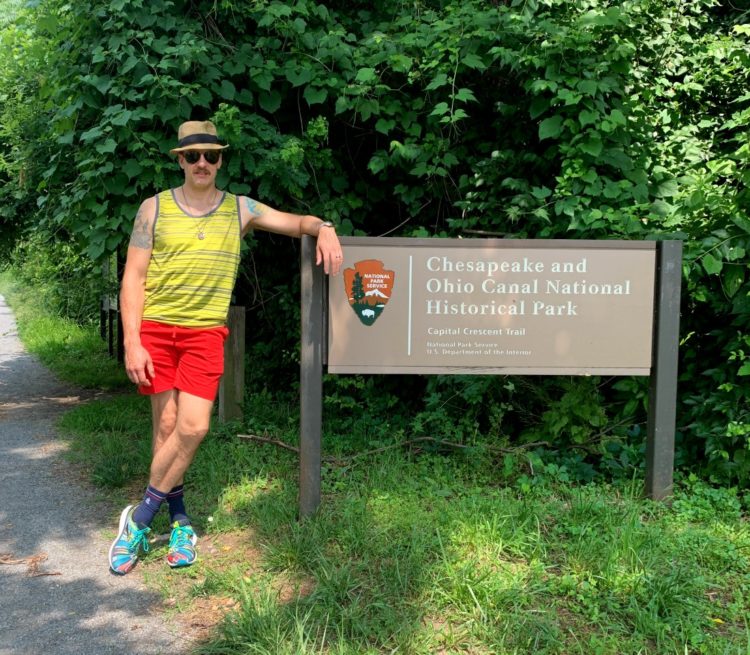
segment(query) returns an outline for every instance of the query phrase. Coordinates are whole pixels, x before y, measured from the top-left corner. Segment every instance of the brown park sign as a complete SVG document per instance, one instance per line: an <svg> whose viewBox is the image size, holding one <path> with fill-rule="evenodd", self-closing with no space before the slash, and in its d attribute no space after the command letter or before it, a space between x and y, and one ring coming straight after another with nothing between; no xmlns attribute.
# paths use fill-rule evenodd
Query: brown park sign
<svg viewBox="0 0 750 655"><path fill-rule="evenodd" d="M672 492L677 389L682 243L674 239L657 242L544 240L422 239L342 237L345 257L343 276L324 279L322 267L316 265L316 240L303 235L301 254L300 435L300 516L311 516L320 505L323 389L323 367L327 363L329 373L649 375L649 387L646 444L645 493L653 499L667 498Z"/></svg>
<svg viewBox="0 0 750 655"><path fill-rule="evenodd" d="M568 374L649 375L651 369L656 263L656 243L624 241L401 239L346 238L344 242L344 275L330 280L329 292L328 369L329 373L385 373Z"/></svg>

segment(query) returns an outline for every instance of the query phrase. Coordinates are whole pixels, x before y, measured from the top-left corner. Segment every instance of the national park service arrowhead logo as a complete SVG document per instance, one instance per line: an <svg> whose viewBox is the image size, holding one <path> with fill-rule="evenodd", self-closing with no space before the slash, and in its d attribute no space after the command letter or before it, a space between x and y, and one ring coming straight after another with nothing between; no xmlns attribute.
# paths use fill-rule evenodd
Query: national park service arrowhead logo
<svg viewBox="0 0 750 655"><path fill-rule="evenodd" d="M344 282L348 300L351 307L362 323L367 326L371 326L383 311L390 298L395 278L395 271L385 270L383 262L376 260L363 260L354 264L354 268L347 268L344 272Z"/></svg>

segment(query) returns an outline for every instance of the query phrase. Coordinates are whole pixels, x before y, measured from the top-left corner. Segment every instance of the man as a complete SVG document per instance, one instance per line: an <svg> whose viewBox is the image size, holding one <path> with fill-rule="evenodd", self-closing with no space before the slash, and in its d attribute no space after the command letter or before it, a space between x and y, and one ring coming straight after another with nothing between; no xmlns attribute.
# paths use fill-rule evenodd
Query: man
<svg viewBox="0 0 750 655"><path fill-rule="evenodd" d="M317 237L317 262L327 274L338 275L342 259L342 250L333 225L313 216L303 216L279 211L247 197L230 195L216 188L216 175L222 164L222 145L212 122L189 121L179 126L177 146L172 151L184 173L184 184L145 200L137 212L128 251L120 295L127 375L141 393L151 396L153 447L149 484L140 503L126 507L120 515L118 534L109 551L110 569L121 576L133 569L141 550L147 552L150 524L164 501L169 505L171 533L167 563L173 567L188 566L196 561L196 536L184 506L183 477L209 427L210 416L223 368L223 345L228 332L225 323L238 266L241 238L253 228L296 237L306 234Z"/></svg>

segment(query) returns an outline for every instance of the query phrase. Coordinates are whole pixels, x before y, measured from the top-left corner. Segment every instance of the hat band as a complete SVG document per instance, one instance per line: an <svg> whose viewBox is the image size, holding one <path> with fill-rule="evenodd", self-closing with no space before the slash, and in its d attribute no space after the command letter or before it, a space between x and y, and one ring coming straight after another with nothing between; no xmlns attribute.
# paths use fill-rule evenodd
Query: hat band
<svg viewBox="0 0 750 655"><path fill-rule="evenodd" d="M196 144L219 144L219 140L216 136L209 134L193 134L178 141L178 147L180 148Z"/></svg>

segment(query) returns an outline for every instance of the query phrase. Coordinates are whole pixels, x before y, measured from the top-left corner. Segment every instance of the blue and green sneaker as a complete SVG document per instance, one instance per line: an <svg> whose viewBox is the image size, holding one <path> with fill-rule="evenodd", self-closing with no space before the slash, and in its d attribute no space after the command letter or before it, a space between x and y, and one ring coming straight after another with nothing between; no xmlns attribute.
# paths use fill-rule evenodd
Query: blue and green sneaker
<svg viewBox="0 0 750 655"><path fill-rule="evenodd" d="M197 559L197 553L195 547L197 543L197 536L190 525L181 525L176 520L173 524L169 544L169 550L166 558L170 567L175 568L188 566L194 563Z"/></svg>
<svg viewBox="0 0 750 655"><path fill-rule="evenodd" d="M150 531L150 527L139 528L132 519L132 514L136 506L130 505L124 509L120 516L118 537L113 542L109 551L109 560L110 568L115 574L124 575L130 572L135 567L141 548L145 554L149 549L147 537Z"/></svg>

